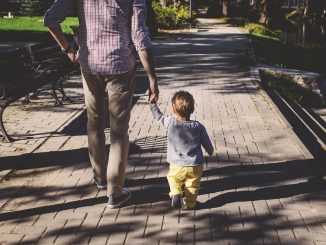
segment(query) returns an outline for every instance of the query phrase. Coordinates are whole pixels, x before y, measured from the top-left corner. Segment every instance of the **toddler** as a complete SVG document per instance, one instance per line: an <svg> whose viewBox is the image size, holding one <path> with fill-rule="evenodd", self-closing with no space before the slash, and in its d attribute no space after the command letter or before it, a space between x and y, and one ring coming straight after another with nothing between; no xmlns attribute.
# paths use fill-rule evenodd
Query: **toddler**
<svg viewBox="0 0 326 245"><path fill-rule="evenodd" d="M165 116L159 109L155 102L151 104L151 110L156 120L167 129L167 161L170 165L169 171L167 177L170 188L171 206L174 208L178 208L182 207L186 209L191 209L195 207L197 201L197 197L200 185L200 181L203 169L204 158L201 146L206 150L209 155L213 155L214 149L204 126L200 123L196 121L190 120L190 116L194 111L194 99L192 95L185 91L178 91L173 96L172 101L173 117ZM184 194L182 190L182 185L184 185Z"/></svg>

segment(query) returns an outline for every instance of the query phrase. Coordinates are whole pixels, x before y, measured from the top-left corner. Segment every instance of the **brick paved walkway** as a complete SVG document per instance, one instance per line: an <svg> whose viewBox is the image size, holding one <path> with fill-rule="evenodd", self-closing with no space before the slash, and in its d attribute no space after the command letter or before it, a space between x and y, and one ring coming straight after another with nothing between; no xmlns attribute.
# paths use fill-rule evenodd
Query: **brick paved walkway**
<svg viewBox="0 0 326 245"><path fill-rule="evenodd" d="M249 40L239 29L218 24L212 24L192 34L174 34L162 40L158 39L154 42L161 94L159 106L167 114L171 113L170 99L174 91L185 88L195 96L196 106L193 118L204 123L215 146L216 154L206 159L198 208L192 211L171 210L169 206L167 181L165 177L168 167L166 160L166 131L153 121L143 88L146 81L144 74L139 70L135 99L130 126L130 138L132 145L127 175L127 185L132 191L133 198L126 207L112 211L106 207L105 191L98 191L92 181L92 173L87 156L87 142L85 132L85 115L78 75L71 83L69 94L75 98L75 104L59 107L30 105L22 107L18 104L8 111L8 121L11 132L22 133L29 132L30 138L17 141L11 144L0 144L0 170L7 171L14 165L18 170L1 182L0 203L0 243L63 244L268 244L326 244L326 205L325 184L315 180L311 165L314 160L300 143L287 124L279 115L267 96L250 78L248 63Z"/></svg>

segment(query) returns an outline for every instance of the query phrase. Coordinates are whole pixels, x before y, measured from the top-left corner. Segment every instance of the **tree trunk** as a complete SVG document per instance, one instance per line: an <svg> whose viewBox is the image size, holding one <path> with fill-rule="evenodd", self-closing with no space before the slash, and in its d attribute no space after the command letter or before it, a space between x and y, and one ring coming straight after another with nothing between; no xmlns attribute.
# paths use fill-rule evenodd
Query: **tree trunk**
<svg viewBox="0 0 326 245"><path fill-rule="evenodd" d="M222 3L221 1L223 0L219 0L213 1L215 0L210 0L208 3L207 17L212 18L220 17L221 15Z"/></svg>
<svg viewBox="0 0 326 245"><path fill-rule="evenodd" d="M176 8L180 6L181 5L181 1L177 0L173 0L173 6Z"/></svg>
<svg viewBox="0 0 326 245"><path fill-rule="evenodd" d="M223 17L227 17L229 13L228 12L228 0L222 0L222 15Z"/></svg>
<svg viewBox="0 0 326 245"><path fill-rule="evenodd" d="M158 29L157 25L156 16L154 9L152 7L152 0L146 0L147 16L146 22L150 33L151 38L152 37L156 35L154 34L157 34Z"/></svg>
<svg viewBox="0 0 326 245"><path fill-rule="evenodd" d="M263 0L261 4L262 4L262 13L259 22L265 25L269 26L274 25L276 26L280 24L281 20L281 13L280 9L281 5L281 0Z"/></svg>
<svg viewBox="0 0 326 245"><path fill-rule="evenodd" d="M259 22L260 23L266 25L268 25L269 21L268 10L267 5L267 1L269 0L263 0L261 4L262 4L262 11L261 16Z"/></svg>
<svg viewBox="0 0 326 245"><path fill-rule="evenodd" d="M167 5L167 0L160 0L160 3L164 9Z"/></svg>

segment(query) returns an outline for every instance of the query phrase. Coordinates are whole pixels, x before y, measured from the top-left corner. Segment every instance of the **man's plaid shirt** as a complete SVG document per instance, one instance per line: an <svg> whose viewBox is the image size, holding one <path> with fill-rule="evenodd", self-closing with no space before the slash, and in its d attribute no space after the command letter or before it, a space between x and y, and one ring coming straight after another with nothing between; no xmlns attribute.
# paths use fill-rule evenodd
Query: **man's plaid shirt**
<svg viewBox="0 0 326 245"><path fill-rule="evenodd" d="M146 23L146 9L145 0L56 0L45 15L44 24L47 27L57 27L68 15L72 13L72 9L77 7L79 23L78 41L80 46L77 57L83 72L87 74L101 75L120 74L130 71L135 66L135 60L133 52L133 45L137 51L149 49L151 47L151 43Z"/></svg>

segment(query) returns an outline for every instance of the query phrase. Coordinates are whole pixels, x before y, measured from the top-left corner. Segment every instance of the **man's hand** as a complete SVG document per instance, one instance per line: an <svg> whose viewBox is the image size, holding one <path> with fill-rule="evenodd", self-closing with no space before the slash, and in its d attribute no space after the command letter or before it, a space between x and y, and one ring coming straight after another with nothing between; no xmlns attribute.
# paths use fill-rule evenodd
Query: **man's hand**
<svg viewBox="0 0 326 245"><path fill-rule="evenodd" d="M149 79L149 99L148 99L150 103L156 103L158 99L159 95L159 92L157 80L155 72L153 58L152 51L150 50L142 50L138 52L140 59L147 74Z"/></svg>
<svg viewBox="0 0 326 245"><path fill-rule="evenodd" d="M71 49L67 54L68 58L74 63L78 63L78 61L76 59L77 51L73 49Z"/></svg>
<svg viewBox="0 0 326 245"><path fill-rule="evenodd" d="M51 34L60 46L64 52L65 53L66 53L71 61L75 63L77 62L76 57L76 55L77 51L72 47L71 47L69 42L66 38L63 33L60 25L56 27L49 28L49 30Z"/></svg>

